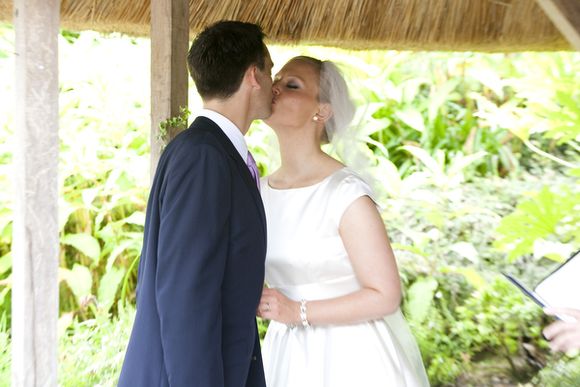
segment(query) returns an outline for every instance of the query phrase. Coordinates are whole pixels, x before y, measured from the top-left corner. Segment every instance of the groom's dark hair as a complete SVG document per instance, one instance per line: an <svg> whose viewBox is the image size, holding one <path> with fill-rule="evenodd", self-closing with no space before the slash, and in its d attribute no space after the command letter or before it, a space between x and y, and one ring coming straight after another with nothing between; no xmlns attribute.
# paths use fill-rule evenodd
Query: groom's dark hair
<svg viewBox="0 0 580 387"><path fill-rule="evenodd" d="M236 21L219 21L203 30L194 40L188 54L188 67L199 94L205 100L215 98L227 98L234 94L240 87L244 74L251 65L256 65L260 70L264 70L267 50L263 40L265 36L260 27L254 24Z"/></svg>

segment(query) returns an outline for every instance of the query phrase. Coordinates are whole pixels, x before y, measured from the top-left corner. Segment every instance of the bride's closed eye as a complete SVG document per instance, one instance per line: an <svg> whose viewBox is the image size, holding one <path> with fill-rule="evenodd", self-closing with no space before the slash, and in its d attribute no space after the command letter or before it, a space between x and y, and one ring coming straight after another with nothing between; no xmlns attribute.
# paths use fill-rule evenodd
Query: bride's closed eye
<svg viewBox="0 0 580 387"><path fill-rule="evenodd" d="M279 87L283 87L287 89L293 89L291 90L300 89L302 86L302 82L301 84L300 80L290 76L286 76L276 75L273 80L273 85L278 85Z"/></svg>
<svg viewBox="0 0 580 387"><path fill-rule="evenodd" d="M284 80L284 84L286 88L291 89L298 89L302 88L304 84L302 80L300 78L292 76L286 76Z"/></svg>

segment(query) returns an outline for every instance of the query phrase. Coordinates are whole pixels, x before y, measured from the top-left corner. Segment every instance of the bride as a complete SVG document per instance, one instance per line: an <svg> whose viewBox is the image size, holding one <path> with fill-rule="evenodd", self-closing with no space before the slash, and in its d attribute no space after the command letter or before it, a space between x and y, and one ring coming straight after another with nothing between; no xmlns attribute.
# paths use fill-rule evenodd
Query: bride
<svg viewBox="0 0 580 387"><path fill-rule="evenodd" d="M264 289L257 312L260 317L271 320L263 345L263 354L267 385L273 387L429 386L417 345L400 311L401 289L395 258L370 188L356 173L322 151L321 145L342 134L352 119L355 109L349 98L346 84L334 63L303 56L291 59L274 78L272 116L265 121L275 132L279 141L282 164L279 169L261 181L261 191L267 216L268 246L266 265L266 281L269 287Z"/></svg>

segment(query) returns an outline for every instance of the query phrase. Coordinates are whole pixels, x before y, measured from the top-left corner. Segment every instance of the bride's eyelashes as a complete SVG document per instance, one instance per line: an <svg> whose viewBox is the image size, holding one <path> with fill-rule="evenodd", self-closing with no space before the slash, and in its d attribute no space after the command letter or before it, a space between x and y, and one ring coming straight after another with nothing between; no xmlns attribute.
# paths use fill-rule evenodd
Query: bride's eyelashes
<svg viewBox="0 0 580 387"><path fill-rule="evenodd" d="M297 89L301 89L301 85L300 82L293 78L284 76L276 75L273 80L273 86L280 85L278 86L293 90Z"/></svg>

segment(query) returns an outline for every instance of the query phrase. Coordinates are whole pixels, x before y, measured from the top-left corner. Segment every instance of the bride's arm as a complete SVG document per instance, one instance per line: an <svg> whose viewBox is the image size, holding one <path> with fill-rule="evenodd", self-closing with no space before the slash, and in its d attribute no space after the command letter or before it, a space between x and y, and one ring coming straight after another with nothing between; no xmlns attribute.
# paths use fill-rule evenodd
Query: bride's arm
<svg viewBox="0 0 580 387"><path fill-rule="evenodd" d="M396 263L383 222L372 200L366 195L354 201L343 214L339 227L339 232L357 277L362 289L347 295L331 299L314 301L307 300L307 317L310 325L348 324L377 319L396 311L400 304L401 296L400 280ZM275 289L264 289L258 310L258 316L288 324L301 324L300 311L300 302L290 300Z"/></svg>

